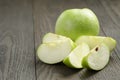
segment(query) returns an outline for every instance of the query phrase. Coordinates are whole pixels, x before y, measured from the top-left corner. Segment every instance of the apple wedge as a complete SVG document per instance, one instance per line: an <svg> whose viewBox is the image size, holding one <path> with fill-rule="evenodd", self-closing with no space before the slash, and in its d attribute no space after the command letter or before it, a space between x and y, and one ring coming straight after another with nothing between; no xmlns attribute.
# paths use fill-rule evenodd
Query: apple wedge
<svg viewBox="0 0 120 80"><path fill-rule="evenodd" d="M67 37L59 35L52 33L46 33L48 34L44 34L46 35L44 36L42 41L43 43L54 42L58 42L63 40L67 38L68 39Z"/></svg>
<svg viewBox="0 0 120 80"><path fill-rule="evenodd" d="M37 54L40 60L45 63L49 64L53 64L61 62L65 57L69 55L69 54L73 48L74 41L73 43L71 39L70 41L70 38L69 38L62 36L51 33L48 33L48 35L47 33L43 39L43 44L40 45L37 50Z"/></svg>
<svg viewBox="0 0 120 80"><path fill-rule="evenodd" d="M108 64L110 56L110 52L108 46L107 48L107 44L106 46L103 42L102 44L98 45L93 49L92 49L88 55L84 57L83 62L82 60L82 65L85 69L86 68L94 70L101 70L102 69Z"/></svg>
<svg viewBox="0 0 120 80"><path fill-rule="evenodd" d="M55 42L60 42L67 39L69 40L71 44L73 49L77 46L76 45L70 38L60 35L59 35L52 33L47 33L43 38L42 42L44 43Z"/></svg>
<svg viewBox="0 0 120 80"><path fill-rule="evenodd" d="M63 63L69 67L74 68L82 68L82 64L81 66L82 62L81 64L83 58L88 54L90 50L88 45L86 43L82 43L76 47L63 61Z"/></svg>
<svg viewBox="0 0 120 80"><path fill-rule="evenodd" d="M110 52L111 51L115 48L116 44L116 40L112 39L114 38L109 37L95 36L82 36L80 37L74 42L78 45L83 42L87 43L89 45L90 49L92 49L97 45L101 43L105 43L109 48Z"/></svg>

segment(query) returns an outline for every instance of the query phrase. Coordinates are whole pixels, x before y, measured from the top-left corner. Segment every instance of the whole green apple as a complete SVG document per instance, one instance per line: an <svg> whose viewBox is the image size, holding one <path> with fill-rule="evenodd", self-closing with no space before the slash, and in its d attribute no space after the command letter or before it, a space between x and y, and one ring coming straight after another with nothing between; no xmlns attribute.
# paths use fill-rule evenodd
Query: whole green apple
<svg viewBox="0 0 120 80"><path fill-rule="evenodd" d="M99 22L96 16L90 9L85 8L83 9L73 9L65 10L59 17L56 23L55 30L56 33L62 35L69 37L73 40L76 40L79 36L84 35L98 35L99 31Z"/></svg>

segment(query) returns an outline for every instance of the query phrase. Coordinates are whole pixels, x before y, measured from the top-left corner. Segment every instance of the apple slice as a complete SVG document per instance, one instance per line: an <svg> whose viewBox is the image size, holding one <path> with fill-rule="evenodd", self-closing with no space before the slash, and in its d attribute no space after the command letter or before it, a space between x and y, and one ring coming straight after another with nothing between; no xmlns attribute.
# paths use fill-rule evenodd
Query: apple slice
<svg viewBox="0 0 120 80"><path fill-rule="evenodd" d="M67 38L68 40L68 38L63 36L52 33L46 33L48 34L44 34L46 35L44 36L42 41L43 43L54 42L58 42L63 40Z"/></svg>
<svg viewBox="0 0 120 80"><path fill-rule="evenodd" d="M82 67L81 63L83 58L88 54L90 50L88 45L86 43L82 43L76 47L69 55L69 56L66 57L63 61L63 63L69 67L74 68L82 68Z"/></svg>
<svg viewBox="0 0 120 80"><path fill-rule="evenodd" d="M43 38L42 42L44 43L55 42L60 42L66 39L68 39L69 40L71 44L73 49L77 46L76 45L70 38L60 35L59 35L52 33L47 33Z"/></svg>
<svg viewBox="0 0 120 80"><path fill-rule="evenodd" d="M80 37L74 42L78 45L83 42L87 43L89 45L90 49L92 49L97 45L101 43L105 43L109 48L110 52L111 51L115 48L116 44L116 42L113 38L109 37L95 36L82 36Z"/></svg>
<svg viewBox="0 0 120 80"><path fill-rule="evenodd" d="M82 66L85 68L88 68L94 70L101 70L102 69L108 64L110 56L109 48L103 43L99 45L98 45L93 49L91 50L89 54L85 57L84 58L82 62Z"/></svg>
<svg viewBox="0 0 120 80"><path fill-rule="evenodd" d="M73 49L73 45L74 43L69 38L62 36L51 33L48 33L48 35L47 33L43 39L43 44L40 45L37 50L37 54L40 60L44 62L44 63L53 64L60 62L67 56L68 56L72 49Z"/></svg>

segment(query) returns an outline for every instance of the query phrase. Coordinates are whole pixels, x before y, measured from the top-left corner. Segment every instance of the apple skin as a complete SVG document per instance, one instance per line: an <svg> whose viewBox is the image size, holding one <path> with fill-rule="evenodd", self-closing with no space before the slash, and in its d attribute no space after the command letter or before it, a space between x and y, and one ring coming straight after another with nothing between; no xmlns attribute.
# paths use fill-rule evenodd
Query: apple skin
<svg viewBox="0 0 120 80"><path fill-rule="evenodd" d="M83 43L82 43L79 45L73 50L71 52L63 61L63 63L67 66L71 68L75 68L78 69L83 68L82 65L82 60L87 54L88 56L88 54L90 50L89 46L87 45L89 44Z"/></svg>
<svg viewBox="0 0 120 80"><path fill-rule="evenodd" d="M87 61L88 57L89 56L85 56L82 61L82 65L84 68L91 69L88 64L88 59Z"/></svg>
<svg viewBox="0 0 120 80"><path fill-rule="evenodd" d="M106 44L109 48L110 51L114 51L113 50L116 46L116 40L110 37L96 36L81 36L74 42L78 45L81 44L83 42L87 43L89 45L90 49L92 49L99 44L102 43Z"/></svg>
<svg viewBox="0 0 120 80"><path fill-rule="evenodd" d="M99 33L99 22L96 16L90 9L84 8L82 9L72 9L66 10L61 14L57 20L55 29L55 33L69 37L73 40L76 40L79 36L84 35L98 35Z"/></svg>
<svg viewBox="0 0 120 80"><path fill-rule="evenodd" d="M70 59L69 57L68 57L66 57L63 61L64 64L71 68L76 68L71 64Z"/></svg>

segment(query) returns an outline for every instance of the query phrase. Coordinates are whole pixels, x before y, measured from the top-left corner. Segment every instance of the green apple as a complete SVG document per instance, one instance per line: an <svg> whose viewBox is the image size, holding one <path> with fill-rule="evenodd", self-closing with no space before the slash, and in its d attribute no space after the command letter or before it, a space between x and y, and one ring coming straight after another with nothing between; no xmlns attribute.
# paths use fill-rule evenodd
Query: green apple
<svg viewBox="0 0 120 80"><path fill-rule="evenodd" d="M109 48L111 52L115 47L116 45L116 40L110 37L94 36L81 36L74 42L78 45L81 44L83 42L87 43L89 45L90 49L92 49L97 45L101 43L105 43Z"/></svg>
<svg viewBox="0 0 120 80"><path fill-rule="evenodd" d="M71 39L63 36L62 36L51 33L48 33L48 35L47 33L43 39L43 43L38 47L37 52L38 58L43 62L49 64L53 64L61 62L65 57L69 55L69 54L73 48L73 44L72 40L69 40Z"/></svg>
<svg viewBox="0 0 120 80"><path fill-rule="evenodd" d="M98 45L93 49L92 49L88 55L83 58L82 65L85 69L86 68L94 70L101 70L102 69L108 64L110 56L109 48L107 46L107 44L106 46L103 42L102 44Z"/></svg>
<svg viewBox="0 0 120 80"><path fill-rule="evenodd" d="M82 60L87 54L88 56L89 51L90 51L89 47L86 43L82 43L76 47L63 61L63 63L69 67L74 68L83 68L82 65Z"/></svg>
<svg viewBox="0 0 120 80"><path fill-rule="evenodd" d="M56 33L62 35L69 37L73 40L76 40L79 36L84 35L98 35L99 33L99 23L97 18L95 14L90 9L84 8L82 9L72 9L66 10L61 14L57 20L55 30Z"/></svg>

